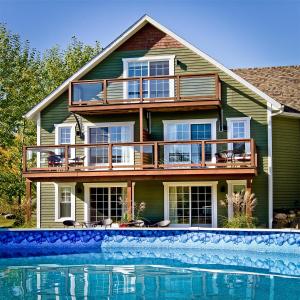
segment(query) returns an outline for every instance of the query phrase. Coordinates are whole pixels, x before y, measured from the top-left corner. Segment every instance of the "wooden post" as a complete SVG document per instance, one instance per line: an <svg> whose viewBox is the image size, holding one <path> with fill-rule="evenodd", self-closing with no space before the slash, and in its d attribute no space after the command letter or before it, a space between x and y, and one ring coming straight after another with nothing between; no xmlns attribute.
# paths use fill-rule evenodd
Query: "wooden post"
<svg viewBox="0 0 300 300"><path fill-rule="evenodd" d="M107 81L105 78L103 81L103 99L105 104L106 104L108 103L107 98Z"/></svg>
<svg viewBox="0 0 300 300"><path fill-rule="evenodd" d="M176 78L176 99L179 100L180 100L180 75L177 75Z"/></svg>
<svg viewBox="0 0 300 300"><path fill-rule="evenodd" d="M26 218L27 222L30 221L31 217L31 211L32 199L32 195L31 186L32 182L28 179L26 179Z"/></svg>
<svg viewBox="0 0 300 300"><path fill-rule="evenodd" d="M69 146L67 145L65 145L65 167L66 171L68 171L69 165Z"/></svg>
<svg viewBox="0 0 300 300"><path fill-rule="evenodd" d="M140 77L139 82L139 90L140 98L140 102L143 102L143 77Z"/></svg>
<svg viewBox="0 0 300 300"><path fill-rule="evenodd" d="M140 138L139 136L140 142L143 142L143 130L144 132L143 123L143 109L141 106L139 109L139 124ZM143 145L140 145L140 155L141 163L141 167L143 170L144 159L144 155L143 151L144 151Z"/></svg>
<svg viewBox="0 0 300 300"><path fill-rule="evenodd" d="M127 182L127 212L128 220L131 220L132 214L132 182L133 181L129 180Z"/></svg>
<svg viewBox="0 0 300 300"><path fill-rule="evenodd" d="M201 142L202 152L201 150L202 154L201 161L201 166L204 167L205 167L205 141L201 141Z"/></svg>
<svg viewBox="0 0 300 300"><path fill-rule="evenodd" d="M252 179L247 179L246 190L251 196L252 190ZM246 202L246 216L251 217L252 217L252 213L251 209L248 205L248 202Z"/></svg>
<svg viewBox="0 0 300 300"><path fill-rule="evenodd" d="M154 142L154 168L157 169L158 169L158 142Z"/></svg>
<svg viewBox="0 0 300 300"><path fill-rule="evenodd" d="M110 171L112 168L112 145L111 142L108 146L108 167Z"/></svg>

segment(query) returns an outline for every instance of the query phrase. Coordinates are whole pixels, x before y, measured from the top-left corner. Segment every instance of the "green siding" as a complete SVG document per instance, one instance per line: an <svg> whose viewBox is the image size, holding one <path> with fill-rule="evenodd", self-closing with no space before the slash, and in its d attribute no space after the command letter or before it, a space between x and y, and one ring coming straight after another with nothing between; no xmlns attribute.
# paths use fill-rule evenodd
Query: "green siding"
<svg viewBox="0 0 300 300"><path fill-rule="evenodd" d="M62 228L63 226L62 222L55 222L55 190L54 183L50 182L51 183L41 183L41 203L40 205L41 213L40 217L41 221L41 228ZM75 203L75 217L76 221L80 222L84 222L84 203L83 188L82 184L77 184L75 190L78 190L79 185L81 188L81 192L80 194L76 192Z"/></svg>
<svg viewBox="0 0 300 300"><path fill-rule="evenodd" d="M259 219L260 223L267 224L268 199L267 154L267 147L268 143L267 132L267 117L266 102L247 88L242 85L190 50L185 48L175 48L173 49L158 49L147 51L118 51L113 53L101 63L82 78L85 79L92 79L115 78L121 77L123 72L123 67L122 58L156 55L176 55L176 59L180 61L179 65L175 64L175 74L192 73L205 73L218 72L222 82L222 103L225 125L227 117L238 117L251 116L251 135L255 140L257 144L259 155L259 175L253 180L253 189L257 196L258 200L258 204L255 214ZM53 124L65 122L75 122L74 118L69 114L67 107L67 93L65 93L45 109L42 112L41 144L50 144L54 143L54 128ZM204 111L175 113L152 113L152 139L163 140L163 129L162 120L166 119L213 118L219 118L218 111ZM139 133L138 114L120 114L118 115L104 116L82 117L82 122L94 122L135 121L135 140L138 141ZM217 131L217 138L226 138L228 133ZM44 196L44 201L51 202L54 200L50 197ZM204 82L208 90L210 89L209 82ZM161 210L161 202L157 207L157 212ZM140 183L136 186L138 192L141 185ZM150 193L151 197L154 189L146 188L152 192ZM147 183L148 187L157 183ZM77 143L83 142L77 138ZM156 211L155 207L152 211Z"/></svg>
<svg viewBox="0 0 300 300"><path fill-rule="evenodd" d="M274 192L273 196L274 204L274 209L291 208L300 207L300 162L299 158L300 140L300 119L281 117L278 116L273 118L273 172Z"/></svg>

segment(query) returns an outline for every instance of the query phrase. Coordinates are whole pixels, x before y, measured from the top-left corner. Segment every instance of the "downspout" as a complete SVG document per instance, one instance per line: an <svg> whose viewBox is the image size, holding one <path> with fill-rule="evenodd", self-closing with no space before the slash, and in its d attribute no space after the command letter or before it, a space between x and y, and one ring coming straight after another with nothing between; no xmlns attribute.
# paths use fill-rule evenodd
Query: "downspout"
<svg viewBox="0 0 300 300"><path fill-rule="evenodd" d="M268 133L268 227L272 229L273 217L273 149L272 128L273 130L272 121L272 117L282 114L284 112L284 108L283 104L278 112L272 113L272 105L268 103L267 113Z"/></svg>

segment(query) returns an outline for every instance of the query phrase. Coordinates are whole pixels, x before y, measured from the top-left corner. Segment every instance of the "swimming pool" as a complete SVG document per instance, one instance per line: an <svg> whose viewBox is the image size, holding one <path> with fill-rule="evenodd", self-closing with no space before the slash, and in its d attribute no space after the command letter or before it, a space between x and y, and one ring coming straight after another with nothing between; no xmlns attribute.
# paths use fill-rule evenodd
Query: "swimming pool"
<svg viewBox="0 0 300 300"><path fill-rule="evenodd" d="M265 231L186 230L33 230L31 231L0 231L0 299L150 299L290 299L300 299L300 232Z"/></svg>

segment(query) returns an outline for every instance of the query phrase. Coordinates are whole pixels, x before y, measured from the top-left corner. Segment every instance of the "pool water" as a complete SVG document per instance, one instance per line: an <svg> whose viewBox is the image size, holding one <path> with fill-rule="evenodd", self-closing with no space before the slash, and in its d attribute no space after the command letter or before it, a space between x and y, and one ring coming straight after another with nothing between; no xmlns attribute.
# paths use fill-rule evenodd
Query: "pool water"
<svg viewBox="0 0 300 300"><path fill-rule="evenodd" d="M0 259L0 299L145 299L269 299L283 299L292 300L300 299L300 259L298 254L261 253L256 252L186 249L139 249L121 248L116 250L112 249L103 249L99 252L76 254L11 258Z"/></svg>

